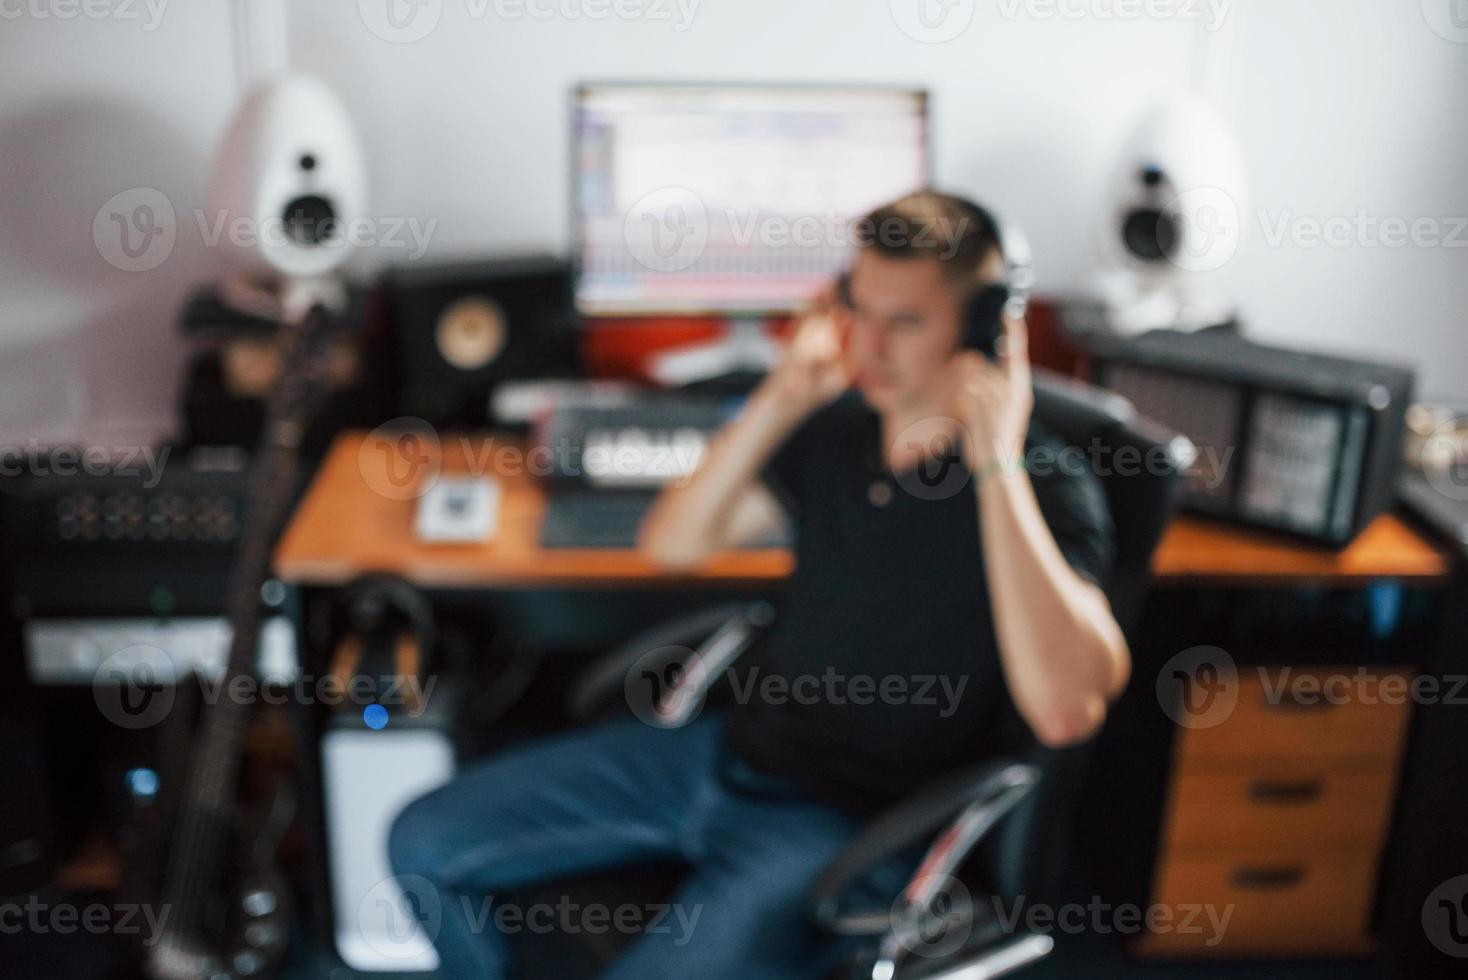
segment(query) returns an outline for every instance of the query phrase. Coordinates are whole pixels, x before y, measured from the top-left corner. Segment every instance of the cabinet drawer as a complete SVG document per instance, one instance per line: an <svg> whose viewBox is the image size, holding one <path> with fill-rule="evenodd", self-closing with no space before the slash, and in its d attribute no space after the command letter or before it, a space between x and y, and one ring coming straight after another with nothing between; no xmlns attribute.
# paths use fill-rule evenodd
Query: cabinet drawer
<svg viewBox="0 0 1468 980"><path fill-rule="evenodd" d="M1395 775L1390 769L1334 770L1324 767L1256 764L1237 771L1181 771L1174 778L1167 839L1175 847L1193 852L1210 851L1237 852L1241 847L1292 848L1304 854L1346 847L1375 855L1384 841L1395 787Z"/></svg>
<svg viewBox="0 0 1468 980"><path fill-rule="evenodd" d="M1369 922L1375 874L1375 858L1297 859L1198 860L1173 856L1160 867L1153 902L1170 910L1174 922L1182 923L1192 909L1204 909L1193 917L1194 931L1175 928L1148 933L1137 945L1138 952L1149 955L1352 955L1370 950Z"/></svg>
<svg viewBox="0 0 1468 980"><path fill-rule="evenodd" d="M1257 668L1240 667L1236 705L1225 721L1210 728L1183 728L1177 756L1187 772L1196 764L1204 766L1254 757L1329 758L1393 766L1399 756L1409 714L1410 672L1380 670L1360 679L1355 666L1332 669L1268 668L1262 675Z"/></svg>

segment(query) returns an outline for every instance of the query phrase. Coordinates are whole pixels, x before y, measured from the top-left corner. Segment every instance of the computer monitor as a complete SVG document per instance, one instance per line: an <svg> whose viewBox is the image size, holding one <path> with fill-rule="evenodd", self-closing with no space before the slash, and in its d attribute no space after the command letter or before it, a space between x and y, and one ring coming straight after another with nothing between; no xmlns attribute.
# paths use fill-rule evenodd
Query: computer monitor
<svg viewBox="0 0 1468 980"><path fill-rule="evenodd" d="M874 207L928 183L927 95L919 90L870 87L598 84L579 87L575 104L575 232L579 271L576 295L579 311L589 315L723 314L734 316L789 313L799 308L849 261L852 222Z"/></svg>

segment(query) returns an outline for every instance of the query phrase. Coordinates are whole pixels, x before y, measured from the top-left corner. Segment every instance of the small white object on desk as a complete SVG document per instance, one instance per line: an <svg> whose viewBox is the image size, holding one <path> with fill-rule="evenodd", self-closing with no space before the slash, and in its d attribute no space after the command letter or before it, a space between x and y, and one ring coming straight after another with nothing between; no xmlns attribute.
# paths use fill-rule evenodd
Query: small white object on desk
<svg viewBox="0 0 1468 980"><path fill-rule="evenodd" d="M481 543L491 540L497 532L501 491L500 482L485 476L456 477L443 475L419 501L415 521L415 535L421 541L433 543Z"/></svg>

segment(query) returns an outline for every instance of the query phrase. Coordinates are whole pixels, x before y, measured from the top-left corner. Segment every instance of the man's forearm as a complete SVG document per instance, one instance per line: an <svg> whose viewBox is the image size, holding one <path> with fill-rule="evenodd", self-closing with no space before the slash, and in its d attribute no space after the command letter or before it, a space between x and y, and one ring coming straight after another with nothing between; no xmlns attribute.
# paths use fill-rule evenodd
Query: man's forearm
<svg viewBox="0 0 1468 980"><path fill-rule="evenodd" d="M1103 593L1069 567L1045 521L1026 473L1020 469L994 472L982 481L980 513L985 564L1002 664L1015 703L1038 736L1048 744L1069 744L1091 735L1104 718L1106 705L1124 686L1129 667L1126 646Z"/></svg>
<svg viewBox="0 0 1468 980"><path fill-rule="evenodd" d="M684 566L694 564L722 545L735 508L773 453L801 420L801 414L788 405L774 386L767 384L756 390L738 416L722 429L711 442L699 466L684 485L671 485L659 496L644 523L640 537L640 545L665 565Z"/></svg>

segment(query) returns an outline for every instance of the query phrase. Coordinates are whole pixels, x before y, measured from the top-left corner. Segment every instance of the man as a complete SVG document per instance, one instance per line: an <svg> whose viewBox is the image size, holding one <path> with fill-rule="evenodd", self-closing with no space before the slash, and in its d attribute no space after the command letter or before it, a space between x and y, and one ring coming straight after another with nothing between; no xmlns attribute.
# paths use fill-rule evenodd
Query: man
<svg viewBox="0 0 1468 980"><path fill-rule="evenodd" d="M408 808L393 829L394 870L429 882L443 906L438 942L448 977L501 976L508 970L503 936L470 917L487 894L598 869L673 859L691 866L666 920L692 925L643 934L608 974L618 980L818 977L841 956L842 946L808 926L802 899L814 875L850 841L866 815L927 780L995 753L1021 724L1045 746L1068 746L1092 736L1128 677L1129 654L1102 590L1111 560L1110 525L1095 476L1049 465L1027 472L1026 458L1060 446L1033 423L1023 324L1007 318L997 359L959 348L965 303L1004 269L994 227L958 198L925 191L878 210L857 225L857 252L845 296L824 295L798 326L786 355L712 444L694 476L660 496L642 529L641 547L660 566L691 570L715 552L768 532L785 515L793 522L797 565L771 638L734 669L735 706L671 732L629 720L558 738L483 763ZM956 444L962 460L934 459Z"/></svg>

